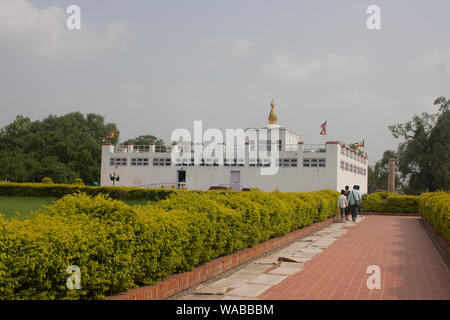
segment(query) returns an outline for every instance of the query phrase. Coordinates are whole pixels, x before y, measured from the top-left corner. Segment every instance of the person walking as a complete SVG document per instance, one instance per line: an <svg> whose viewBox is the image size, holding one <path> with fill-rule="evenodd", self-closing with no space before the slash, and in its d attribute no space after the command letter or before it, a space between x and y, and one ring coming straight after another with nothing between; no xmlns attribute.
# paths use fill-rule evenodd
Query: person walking
<svg viewBox="0 0 450 320"><path fill-rule="evenodd" d="M361 200L359 193L357 192L356 185L355 186L354 184L353 189L349 194L348 201L353 222L356 223L357 218L358 202L362 201Z"/></svg>
<svg viewBox="0 0 450 320"><path fill-rule="evenodd" d="M341 222L345 222L344 219L346 219L345 214L345 212L348 206L348 201L346 196L345 195L345 190L341 190L341 194L338 198L337 206L339 207L341 216Z"/></svg>
<svg viewBox="0 0 450 320"><path fill-rule="evenodd" d="M350 186L345 186L345 191L344 195L346 196L347 200L347 207L345 209L345 221L349 221L348 217L350 214L350 206L348 204L348 197L350 192L349 187Z"/></svg>
<svg viewBox="0 0 450 320"><path fill-rule="evenodd" d="M356 185L357 189L358 194L359 192L360 200L358 206L358 214L362 217L363 217L362 210L362 191L361 193L360 186L358 185Z"/></svg>

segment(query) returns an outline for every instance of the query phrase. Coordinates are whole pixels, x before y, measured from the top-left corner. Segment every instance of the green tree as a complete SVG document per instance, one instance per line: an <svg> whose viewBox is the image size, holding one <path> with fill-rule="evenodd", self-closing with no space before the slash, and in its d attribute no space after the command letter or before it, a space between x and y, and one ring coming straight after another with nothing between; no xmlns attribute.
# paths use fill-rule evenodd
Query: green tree
<svg viewBox="0 0 450 320"><path fill-rule="evenodd" d="M448 111L450 100L443 100L439 99L434 103L440 105L439 109L441 113L438 118L430 136L430 142L432 145L432 153L433 157L432 162L433 163L432 170L432 180L431 185L434 186L434 190L439 189L446 190L450 190L450 114Z"/></svg>
<svg viewBox="0 0 450 320"><path fill-rule="evenodd" d="M404 140L399 144L398 151L398 166L403 178L407 180L408 184L408 192L413 193L419 193L424 191L449 190L450 182L449 162L450 158L450 116L448 110L450 103L445 97L440 97L435 100L434 105L440 106L437 114L422 113L421 116L415 114L412 119L406 123L389 126L389 129L395 138L401 138Z"/></svg>
<svg viewBox="0 0 450 320"><path fill-rule="evenodd" d="M115 124L109 123L105 124L103 116L91 113L85 116L77 111L61 116L51 115L42 120L33 121L19 114L14 121L0 130L0 180L6 179L19 182L28 181L40 181L47 176L57 183L71 183L74 178L80 178L89 184L99 180L101 156L101 143L113 131L115 137L107 140L113 143L118 143L120 134Z"/></svg>
<svg viewBox="0 0 450 320"><path fill-rule="evenodd" d="M8 152L4 150L0 151L0 172L1 180L13 181L22 182L29 180L29 175L27 171L24 155L16 150L13 149Z"/></svg>
<svg viewBox="0 0 450 320"><path fill-rule="evenodd" d="M165 146L164 141L161 139L153 135L141 135L135 138L126 140L121 144L126 145L132 143L135 145L148 145L151 143L155 143L155 145L160 146Z"/></svg>

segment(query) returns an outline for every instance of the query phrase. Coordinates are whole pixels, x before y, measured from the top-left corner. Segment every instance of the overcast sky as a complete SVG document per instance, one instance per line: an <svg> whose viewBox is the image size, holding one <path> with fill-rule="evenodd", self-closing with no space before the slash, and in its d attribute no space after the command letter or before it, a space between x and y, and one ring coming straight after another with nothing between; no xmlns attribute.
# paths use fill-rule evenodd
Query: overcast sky
<svg viewBox="0 0 450 320"><path fill-rule="evenodd" d="M151 0L147 1L127 0L94 1L90 0L0 0L0 128L13 121L18 113L37 121L51 114L61 115L73 111L100 113L119 126L122 140L144 134L154 134L169 142L171 132L177 128L193 129L193 120L202 120L204 128L236 128L261 127L267 123L271 99L275 100L279 124L299 132L305 144L336 140L352 143L365 139L370 162L379 161L385 149L395 149L398 142L391 135L387 127L391 124L408 121L415 113L436 111L432 101L439 96L450 97L450 0L415 1L315 0ZM68 30L66 26L66 7L76 3L81 9L81 30ZM368 30L366 8L373 3L381 8L381 30ZM326 120L328 124L326 137L320 136L320 126Z"/></svg>

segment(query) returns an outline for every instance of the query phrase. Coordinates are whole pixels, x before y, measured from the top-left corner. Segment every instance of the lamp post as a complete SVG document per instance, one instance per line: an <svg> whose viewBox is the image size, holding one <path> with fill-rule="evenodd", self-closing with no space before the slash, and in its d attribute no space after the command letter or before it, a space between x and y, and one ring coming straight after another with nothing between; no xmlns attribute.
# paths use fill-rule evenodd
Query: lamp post
<svg viewBox="0 0 450 320"><path fill-rule="evenodd" d="M113 186L115 186L115 181L119 181L120 180L120 176L114 172L112 175L110 172L110 178L113 182Z"/></svg>

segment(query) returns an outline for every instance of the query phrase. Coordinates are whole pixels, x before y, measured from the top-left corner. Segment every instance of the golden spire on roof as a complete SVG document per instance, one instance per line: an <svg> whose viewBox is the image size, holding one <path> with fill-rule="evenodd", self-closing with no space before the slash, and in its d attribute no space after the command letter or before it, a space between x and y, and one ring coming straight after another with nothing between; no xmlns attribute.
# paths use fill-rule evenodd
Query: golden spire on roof
<svg viewBox="0 0 450 320"><path fill-rule="evenodd" d="M275 103L273 99L272 98L271 107L272 107L268 118L269 122L269 124L276 124L277 122L277 116L275 112L274 105L275 107Z"/></svg>

